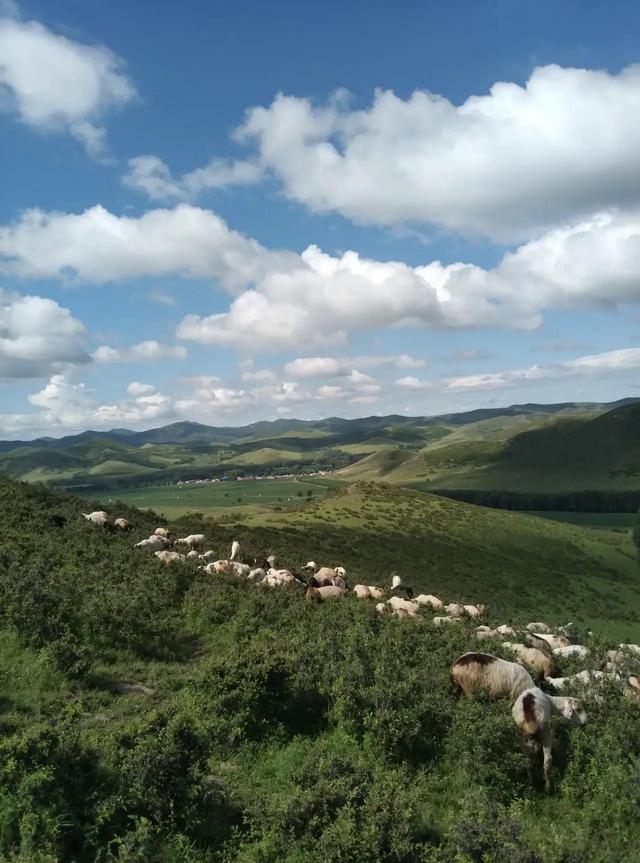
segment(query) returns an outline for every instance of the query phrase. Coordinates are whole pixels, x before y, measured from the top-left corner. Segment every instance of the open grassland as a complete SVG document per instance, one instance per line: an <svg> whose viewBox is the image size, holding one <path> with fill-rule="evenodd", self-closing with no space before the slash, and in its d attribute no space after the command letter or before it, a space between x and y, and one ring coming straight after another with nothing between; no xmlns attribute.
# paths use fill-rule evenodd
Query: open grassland
<svg viewBox="0 0 640 863"><path fill-rule="evenodd" d="M169 518L176 518L188 512L200 512L210 515L231 509L240 508L244 511L270 509L276 506L291 508L299 506L310 497L320 497L327 493L328 485L310 479L290 479L248 480L162 486L155 486L105 493L102 501L120 500L127 505L147 509L153 509Z"/></svg>
<svg viewBox="0 0 640 863"><path fill-rule="evenodd" d="M470 621L439 630L427 615L417 621L378 616L373 604L349 598L315 607L295 587L271 590L236 579L208 576L188 563L168 567L132 546L163 520L155 514L121 506L134 528L128 533L106 531L83 520L84 501L0 479L0 837L0 860L27 863L455 863L637 863L638 761L640 757L640 709L611 688L583 697L590 721L584 728L554 727L554 796L541 795L539 773L532 788L507 702L458 701L448 671L456 656L477 646ZM638 567L626 539L378 485L357 484L295 512L256 515L243 525L224 526L190 515L171 526L177 534L203 530L211 546L226 554L231 536L240 536L242 558L270 550L292 567L309 558L345 564L350 582L385 583L394 568L417 588L489 603L487 623L598 619L610 644L638 630ZM594 663L601 662L607 642L600 636L588 641ZM500 656L509 656L498 640L482 646ZM576 660L560 663L559 673L577 671Z"/></svg>
<svg viewBox="0 0 640 863"><path fill-rule="evenodd" d="M611 513L571 512L557 512L533 511L528 514L563 523L602 530L610 530L626 532L632 528L637 516L632 513Z"/></svg>

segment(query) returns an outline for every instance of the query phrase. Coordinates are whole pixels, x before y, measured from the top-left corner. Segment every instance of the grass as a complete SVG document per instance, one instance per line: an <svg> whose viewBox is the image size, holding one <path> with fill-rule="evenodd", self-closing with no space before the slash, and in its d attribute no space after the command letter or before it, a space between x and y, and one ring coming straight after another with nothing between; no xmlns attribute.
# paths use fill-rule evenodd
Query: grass
<svg viewBox="0 0 640 863"><path fill-rule="evenodd" d="M626 532L632 528L637 516L633 513L619 513L565 512L532 511L528 514L558 522L601 530L609 530Z"/></svg>
<svg viewBox="0 0 640 863"><path fill-rule="evenodd" d="M172 519L193 511L211 515L223 511L240 509L244 512L268 509L278 506L289 507L302 505L311 490L313 497L325 496L328 486L312 480L282 479L268 480L249 480L161 486L155 486L105 493L102 500L120 500L130 506L147 509L153 509Z"/></svg>

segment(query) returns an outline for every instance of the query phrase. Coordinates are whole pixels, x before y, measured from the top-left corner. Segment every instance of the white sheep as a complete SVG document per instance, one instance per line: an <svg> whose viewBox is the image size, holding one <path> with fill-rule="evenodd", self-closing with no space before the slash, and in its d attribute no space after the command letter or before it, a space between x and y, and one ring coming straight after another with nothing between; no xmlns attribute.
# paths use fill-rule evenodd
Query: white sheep
<svg viewBox="0 0 640 863"><path fill-rule="evenodd" d="M434 616L433 621L434 625L439 626L451 624L456 623L460 623L463 619L459 617L441 616Z"/></svg>
<svg viewBox="0 0 640 863"><path fill-rule="evenodd" d="M201 558L200 554L194 548L187 553L186 558L186 559L191 560L197 560Z"/></svg>
<svg viewBox="0 0 640 863"><path fill-rule="evenodd" d="M247 577L248 580L253 582L258 583L262 582L266 577L266 573L264 569L259 567L257 568L251 569Z"/></svg>
<svg viewBox="0 0 640 863"><path fill-rule="evenodd" d="M231 550L230 561L235 561L240 549L240 544L238 540L233 540Z"/></svg>
<svg viewBox="0 0 640 863"><path fill-rule="evenodd" d="M104 527L108 524L108 514L104 511L94 511L88 514L82 513L83 517L94 524Z"/></svg>
<svg viewBox="0 0 640 863"><path fill-rule="evenodd" d="M640 677L636 675L629 676L627 685L624 689L624 696L627 698L640 704Z"/></svg>
<svg viewBox="0 0 640 863"><path fill-rule="evenodd" d="M520 664L508 661L489 654L469 652L456 659L451 669L451 680L464 694L468 699L476 694L485 694L492 698L508 697L512 705L520 694L527 689L534 687L534 682L530 675Z"/></svg>
<svg viewBox="0 0 640 863"><path fill-rule="evenodd" d="M233 569L233 573L237 576L244 577L248 577L251 571L251 567L249 565L240 563L236 561L229 561L232 565Z"/></svg>
<svg viewBox="0 0 640 863"><path fill-rule="evenodd" d="M499 634L513 637L517 637L517 633L513 626L506 624L502 624L497 627L495 631Z"/></svg>
<svg viewBox="0 0 640 863"><path fill-rule="evenodd" d="M545 623L541 622L532 622L526 625L526 630L530 632L546 633L551 634L553 629Z"/></svg>
<svg viewBox="0 0 640 863"><path fill-rule="evenodd" d="M384 589L374 586L369 585L368 587L371 597L375 599L382 599L385 595Z"/></svg>
<svg viewBox="0 0 640 863"><path fill-rule="evenodd" d="M367 599L372 598L371 592L368 586L360 584L358 584L353 587L353 592L357 599Z"/></svg>
<svg viewBox="0 0 640 863"><path fill-rule="evenodd" d="M170 538L170 532L169 528L163 527L157 527L154 532L154 535L159 536L165 537L166 539Z"/></svg>
<svg viewBox="0 0 640 863"><path fill-rule="evenodd" d="M576 698L551 696L546 694L536 687L532 687L519 694L512 708L512 715L516 724L522 733L524 745L529 755L529 777L531 782L533 762L541 744L544 756L544 769L545 789L548 794L551 789L552 747L552 738L551 719L552 715L559 716L577 726L585 724L587 717L580 701Z"/></svg>
<svg viewBox="0 0 640 863"><path fill-rule="evenodd" d="M569 645L552 648L552 653L556 656L561 658L578 657L583 659L588 657L590 652L588 648L582 645L571 644Z"/></svg>
<svg viewBox="0 0 640 863"><path fill-rule="evenodd" d="M172 563L184 561L185 557L182 555L174 551L164 550L159 551L155 551L154 553L157 558L162 562L168 565Z"/></svg>
<svg viewBox="0 0 640 863"><path fill-rule="evenodd" d="M463 605L458 603L451 603L446 605L444 609L448 616L463 618L465 615L465 609Z"/></svg>
<svg viewBox="0 0 640 863"><path fill-rule="evenodd" d="M429 607L437 611L441 610L445 607L443 601L436 596L430 595L421 594L414 599L419 605Z"/></svg>
<svg viewBox="0 0 640 863"><path fill-rule="evenodd" d="M134 545L135 548L147 549L154 552L164 550L167 542L163 537L157 536L152 536L147 539L142 540Z"/></svg>
<svg viewBox="0 0 640 863"><path fill-rule="evenodd" d="M217 553L213 550L209 550L199 555L201 559L205 560L208 562L210 562L217 558Z"/></svg>
<svg viewBox="0 0 640 863"><path fill-rule="evenodd" d="M464 610L467 616L473 619L477 619L485 615L486 606L481 604L479 605L463 605Z"/></svg>
<svg viewBox="0 0 640 863"><path fill-rule="evenodd" d="M619 648L624 651L640 656L640 645L629 643L619 643Z"/></svg>
<svg viewBox="0 0 640 863"><path fill-rule="evenodd" d="M495 630L490 628L492 627L482 625L476 628L476 638L480 640L485 639L497 637L500 634Z"/></svg>
<svg viewBox="0 0 640 863"><path fill-rule="evenodd" d="M127 519L119 517L114 520L114 526L120 530L125 531L129 529L130 525Z"/></svg>
<svg viewBox="0 0 640 863"><path fill-rule="evenodd" d="M553 660L539 648L534 647L530 647L524 644L505 641L501 645L510 651L516 656L518 661L539 675L544 678L554 673L555 668Z"/></svg>
<svg viewBox="0 0 640 863"><path fill-rule="evenodd" d="M386 602L392 609L394 614L398 616L416 616L419 610L419 605L415 602L395 596L393 596Z"/></svg>
<svg viewBox="0 0 640 863"><path fill-rule="evenodd" d="M527 636L528 642L533 646L547 646L553 649L559 647L566 647L571 645L571 643L567 637L563 635L557 635L539 632L530 632ZM544 641L544 645L540 643Z"/></svg>
<svg viewBox="0 0 640 863"><path fill-rule="evenodd" d="M181 538L177 539L175 542L176 545L181 544L185 544L191 549L202 548L205 542L205 536L202 534L194 534Z"/></svg>

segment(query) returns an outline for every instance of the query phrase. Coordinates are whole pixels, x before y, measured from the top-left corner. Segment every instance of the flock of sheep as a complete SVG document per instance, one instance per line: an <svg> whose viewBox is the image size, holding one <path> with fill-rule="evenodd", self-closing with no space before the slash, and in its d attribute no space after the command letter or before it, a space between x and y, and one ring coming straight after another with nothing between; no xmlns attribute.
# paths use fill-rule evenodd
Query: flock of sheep
<svg viewBox="0 0 640 863"><path fill-rule="evenodd" d="M467 652L454 662L451 669L451 681L467 698L480 694L490 698L509 698L513 718L522 735L524 746L530 757L529 775L531 779L534 759L542 747L546 791L550 791L552 760L551 718L556 715L575 725L584 725L586 714L581 702L575 697L555 694L575 685L596 699L601 698L597 691L606 686L620 688L626 697L640 705L640 645L622 643L616 650L607 650L602 669L584 670L570 677L555 677L556 661L574 657L587 660L591 651L568 634L569 627L560 627L555 634L545 622L528 623L522 634L524 641L502 640L501 646L510 652L515 661L506 660L489 653ZM167 527L158 527L151 536L135 544L135 548L148 549L166 565L187 560L199 561L201 570L209 574L231 574L265 586L275 587L287 584L298 584L305 588L305 598L312 603L341 598L349 594L344 567L318 567L314 561L308 561L300 574L278 566L275 555L255 560L253 567L239 561L240 543L234 539L229 559L218 559L214 550L204 551L205 534L194 534L173 540ZM478 620L484 616L485 605L446 604L438 596L423 594L414 597L412 589L394 574L387 599L376 604L378 613L424 620L420 612L425 609L447 613L432 617L436 626L460 623L465 619ZM494 628L479 624L474 633L477 640L518 638L519 632L508 623ZM357 583L350 592L359 600L383 600L387 591L380 587ZM105 527L110 523L106 511L97 511L83 516L92 523ZM127 519L116 518L112 524L119 530L129 530ZM172 546L184 546L187 550L184 554L173 550ZM535 684L531 671L545 690Z"/></svg>

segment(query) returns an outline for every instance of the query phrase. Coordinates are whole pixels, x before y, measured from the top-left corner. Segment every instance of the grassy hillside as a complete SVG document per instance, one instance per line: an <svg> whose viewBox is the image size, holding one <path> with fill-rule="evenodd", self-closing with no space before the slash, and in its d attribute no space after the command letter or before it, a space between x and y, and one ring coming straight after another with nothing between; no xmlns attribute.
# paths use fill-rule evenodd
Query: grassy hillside
<svg viewBox="0 0 640 863"><path fill-rule="evenodd" d="M97 529L80 517L83 501L0 478L0 760L0 859L22 863L148 863L468 863L634 863L637 859L637 760L640 756L640 708L605 690L600 701L584 696L590 722L583 728L555 727L554 797L548 799L528 783L524 760L507 704L459 701L448 679L452 660L475 645L470 624L442 630L429 623L380 617L371 604L350 598L317 607L306 602L298 589L269 590L234 579L208 577L188 564L166 567L131 545L158 524L158 517L119 505L108 508L132 519L129 535ZM616 592L638 595L624 540L505 513L490 512L397 489L359 484L296 513L256 517L241 527L223 527L190 515L174 526L176 531L205 530L212 546L226 552L230 537L239 531L244 555L269 549L293 565L313 551L322 562L344 561L350 577L388 578L390 560L417 585L442 588L445 597L472 596L491 603L490 624L508 614L524 624L531 606L545 619L572 617L575 606L631 630ZM606 642L591 641L595 662ZM609 606L599 588L606 586L614 594ZM506 655L498 642L490 650Z"/></svg>

